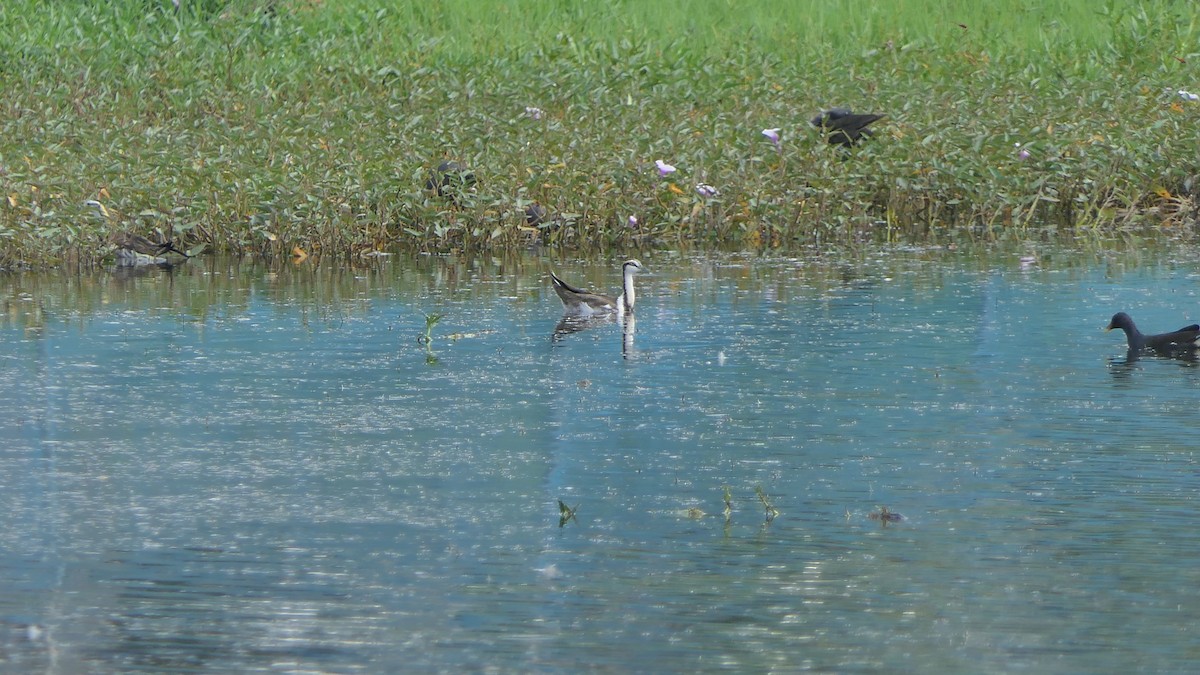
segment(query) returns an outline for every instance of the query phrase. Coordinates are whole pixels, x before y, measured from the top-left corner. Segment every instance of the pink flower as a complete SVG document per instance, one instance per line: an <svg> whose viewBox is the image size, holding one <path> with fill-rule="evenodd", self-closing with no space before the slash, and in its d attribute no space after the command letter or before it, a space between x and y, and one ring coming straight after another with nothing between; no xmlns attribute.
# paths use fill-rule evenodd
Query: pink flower
<svg viewBox="0 0 1200 675"><path fill-rule="evenodd" d="M676 167L673 166L666 163L662 160L656 160L655 164L659 172L660 176L664 177L676 171Z"/></svg>
<svg viewBox="0 0 1200 675"><path fill-rule="evenodd" d="M780 128L763 129L761 134L769 139L778 150L781 142Z"/></svg>
<svg viewBox="0 0 1200 675"><path fill-rule="evenodd" d="M630 215L627 219L627 228L635 228L638 224L638 220L636 216Z"/></svg>
<svg viewBox="0 0 1200 675"><path fill-rule="evenodd" d="M696 190L702 197L709 198L715 197L719 194L717 188L705 183L698 183L696 186Z"/></svg>

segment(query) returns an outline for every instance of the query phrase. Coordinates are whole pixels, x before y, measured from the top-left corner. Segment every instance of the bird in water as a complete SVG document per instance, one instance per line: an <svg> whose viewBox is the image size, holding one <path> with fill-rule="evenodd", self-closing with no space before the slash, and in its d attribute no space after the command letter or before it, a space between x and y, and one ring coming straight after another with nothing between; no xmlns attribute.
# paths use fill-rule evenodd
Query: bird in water
<svg viewBox="0 0 1200 675"><path fill-rule="evenodd" d="M588 316L612 313L624 314L633 312L635 301L634 276L646 270L638 260L630 259L623 263L622 268L623 281L622 292L617 298L577 288L568 284L551 272L551 278L554 289L563 304L565 314Z"/></svg>
<svg viewBox="0 0 1200 675"><path fill-rule="evenodd" d="M867 126L885 117L881 114L855 114L848 108L836 107L825 111L812 118L811 124L829 133L828 140L829 144L840 145L848 149L864 137L870 137L874 134Z"/></svg>
<svg viewBox="0 0 1200 675"><path fill-rule="evenodd" d="M1112 317L1105 330L1121 329L1125 332L1130 352L1140 352L1144 350L1150 350L1160 353L1168 353L1196 350L1198 346L1196 342L1200 337L1200 324L1189 325L1172 332L1167 333L1147 335L1142 333L1129 315L1123 312L1119 312Z"/></svg>
<svg viewBox="0 0 1200 675"><path fill-rule="evenodd" d="M139 234L129 231L116 231L107 238L108 243L117 248L117 258L124 264L163 264L167 262L165 257L167 253L176 253L186 258L191 257L188 253L177 248L170 239L160 242L155 242ZM106 221L113 222L119 220L103 203L97 200L88 200L84 203L95 210L98 216Z"/></svg>
<svg viewBox="0 0 1200 675"><path fill-rule="evenodd" d="M157 243L152 241L141 235L130 232L117 232L109 237L109 242L118 247L119 251L128 251L142 255L160 257L168 253L176 253L185 257L190 257L187 253L176 248L172 241Z"/></svg>

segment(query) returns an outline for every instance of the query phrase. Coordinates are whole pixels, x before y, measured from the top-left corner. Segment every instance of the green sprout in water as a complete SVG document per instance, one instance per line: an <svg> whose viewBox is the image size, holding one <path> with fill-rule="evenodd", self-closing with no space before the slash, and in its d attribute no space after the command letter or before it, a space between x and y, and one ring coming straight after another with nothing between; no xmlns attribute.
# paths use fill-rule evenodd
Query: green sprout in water
<svg viewBox="0 0 1200 675"><path fill-rule="evenodd" d="M561 500L558 500L558 504L560 512L560 518L559 527L561 528L569 521L574 520L578 522L576 518L576 512L579 507L578 503L574 508L570 507Z"/></svg>
<svg viewBox="0 0 1200 675"><path fill-rule="evenodd" d="M441 314L427 314L425 317L426 325L425 334L417 340L426 346L428 350L433 341L432 335L432 331L434 327L443 317Z"/></svg>
<svg viewBox="0 0 1200 675"><path fill-rule="evenodd" d="M755 490L756 494L764 507L766 522L771 522L779 514L778 510L774 508L761 485L756 485Z"/></svg>
<svg viewBox="0 0 1200 675"><path fill-rule="evenodd" d="M731 522L732 506L732 497L731 488L727 485L723 486L724 498L724 512L726 523Z"/></svg>
<svg viewBox="0 0 1200 675"><path fill-rule="evenodd" d="M433 338L432 333L434 326L444 317L439 314L427 314L425 317L426 326L424 335L418 335L417 342L425 347L427 363L431 365L436 364L438 360L432 349Z"/></svg>

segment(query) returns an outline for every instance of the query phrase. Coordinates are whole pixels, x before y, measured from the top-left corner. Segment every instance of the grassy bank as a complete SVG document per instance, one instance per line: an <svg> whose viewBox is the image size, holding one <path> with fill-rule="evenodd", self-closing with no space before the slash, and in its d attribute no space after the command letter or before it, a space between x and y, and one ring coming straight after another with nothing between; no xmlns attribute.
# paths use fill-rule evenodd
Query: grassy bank
<svg viewBox="0 0 1200 675"><path fill-rule="evenodd" d="M9 1L0 13L0 267L96 260L112 254L106 236L127 229L214 249L285 255L295 247L331 256L380 248L433 250L511 248L537 239L587 249L668 242L753 247L851 243L868 239L920 240L1032 236L1050 229L1099 236L1136 226L1186 235L1194 229L1193 179L1200 171L1200 103L1179 96L1179 89L1200 92L1200 18L1190 2L995 2L765 0L561 1L447 0L404 3L182 0L180 11L159 0ZM874 139L848 154L826 144L806 120L831 104L887 114ZM456 204L423 189L430 170L446 158L471 166L479 183ZM547 207L549 222L530 227L523 212L532 201ZM694 189L700 181L718 188L718 196L705 198ZM679 169L664 178L654 168L659 158ZM109 215L98 216L87 200L103 202ZM780 128L778 147L760 132Z"/></svg>

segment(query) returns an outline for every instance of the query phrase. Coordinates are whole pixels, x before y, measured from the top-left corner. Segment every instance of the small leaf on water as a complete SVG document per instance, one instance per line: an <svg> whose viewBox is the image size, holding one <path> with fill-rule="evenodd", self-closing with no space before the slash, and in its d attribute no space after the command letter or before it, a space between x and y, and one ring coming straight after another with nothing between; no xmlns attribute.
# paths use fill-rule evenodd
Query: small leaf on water
<svg viewBox="0 0 1200 675"><path fill-rule="evenodd" d="M302 248L298 246L293 246L292 253L293 257L297 259L297 262L304 260L308 257L306 252Z"/></svg>

